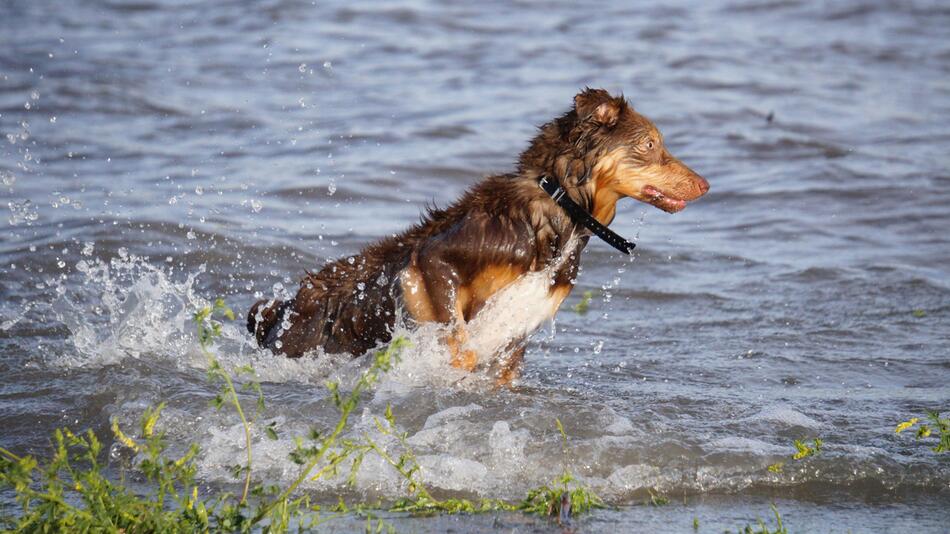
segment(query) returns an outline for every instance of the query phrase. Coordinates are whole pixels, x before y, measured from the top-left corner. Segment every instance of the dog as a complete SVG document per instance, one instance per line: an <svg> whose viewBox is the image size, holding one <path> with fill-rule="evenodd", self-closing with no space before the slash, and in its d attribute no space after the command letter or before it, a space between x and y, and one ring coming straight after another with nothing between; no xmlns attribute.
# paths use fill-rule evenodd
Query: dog
<svg viewBox="0 0 950 534"><path fill-rule="evenodd" d="M625 100L602 89L587 88L575 96L572 109L543 126L519 159L515 172L485 177L445 209L428 208L420 223L401 233L367 246L359 254L332 261L315 273L307 272L295 297L285 301L263 300L252 305L246 325L261 347L294 358L314 349L357 356L390 340L397 317L411 325L440 323L453 366L472 372L483 365L503 385L519 377L528 337L554 315L575 284L581 253L594 233L626 252L633 246L606 228L614 218L619 200L629 197L674 214L709 190L709 182L668 153L658 128Z"/></svg>

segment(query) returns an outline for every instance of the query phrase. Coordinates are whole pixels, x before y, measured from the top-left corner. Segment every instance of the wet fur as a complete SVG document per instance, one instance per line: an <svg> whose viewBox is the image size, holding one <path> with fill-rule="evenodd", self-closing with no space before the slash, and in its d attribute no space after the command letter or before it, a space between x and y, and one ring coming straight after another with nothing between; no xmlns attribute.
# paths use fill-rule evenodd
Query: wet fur
<svg viewBox="0 0 950 534"><path fill-rule="evenodd" d="M446 209L429 209L418 224L398 235L373 243L356 255L330 262L318 272L306 274L295 297L286 301L259 301L248 313L248 329L262 346L294 358L316 348L359 355L389 340L399 307L410 322L437 322L449 326L452 333L445 338L453 356L453 365L472 370L478 363L478 355L467 349L466 326L494 296L529 272L550 271L551 316L573 287L581 252L589 240L587 230L576 225L537 185L541 175L555 177L575 201L608 225L614 217L617 199L634 195L628 180L617 173L668 165L664 185L686 200L702 195L709 185L662 149L643 155L636 151L647 135L662 141L652 123L631 109L622 97L612 97L606 91L587 89L575 98L575 106L564 115L542 126L527 150L521 155L516 172L486 177ZM515 377L523 354L523 339L513 339L505 351L510 356L496 371L503 382Z"/></svg>

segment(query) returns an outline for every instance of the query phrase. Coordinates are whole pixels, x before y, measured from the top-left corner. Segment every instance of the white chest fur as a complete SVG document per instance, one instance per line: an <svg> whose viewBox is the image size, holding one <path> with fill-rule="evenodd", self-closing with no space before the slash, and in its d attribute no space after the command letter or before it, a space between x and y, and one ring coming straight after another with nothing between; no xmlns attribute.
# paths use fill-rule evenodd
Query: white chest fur
<svg viewBox="0 0 950 534"><path fill-rule="evenodd" d="M521 340L535 332L543 323L554 316L567 292L554 291L554 276L575 249L576 239L572 237L564 247L565 253L541 271L528 272L492 296L474 318L467 323L468 347L481 355L493 357L506 349L511 342Z"/></svg>

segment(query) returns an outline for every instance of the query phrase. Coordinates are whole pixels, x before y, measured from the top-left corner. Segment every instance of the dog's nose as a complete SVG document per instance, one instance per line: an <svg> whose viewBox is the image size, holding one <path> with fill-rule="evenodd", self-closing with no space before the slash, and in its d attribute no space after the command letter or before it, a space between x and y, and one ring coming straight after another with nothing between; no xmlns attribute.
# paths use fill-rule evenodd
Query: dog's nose
<svg viewBox="0 0 950 534"><path fill-rule="evenodd" d="M702 177L697 175L697 180L700 191L700 195L704 195L709 190L710 186L707 180Z"/></svg>

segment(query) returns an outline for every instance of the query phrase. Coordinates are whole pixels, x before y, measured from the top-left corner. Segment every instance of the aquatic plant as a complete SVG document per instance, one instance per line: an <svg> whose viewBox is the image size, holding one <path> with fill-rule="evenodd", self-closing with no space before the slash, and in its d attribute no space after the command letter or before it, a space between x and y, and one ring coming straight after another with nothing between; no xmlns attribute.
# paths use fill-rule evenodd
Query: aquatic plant
<svg viewBox="0 0 950 534"><path fill-rule="evenodd" d="M813 438L813 445L809 446L804 440L794 440L793 445L795 447L796 451L792 458L798 460L814 456L820 453L824 442L819 438Z"/></svg>
<svg viewBox="0 0 950 534"><path fill-rule="evenodd" d="M311 502L309 496L292 497L303 482L336 475L347 461L350 467L349 483L353 482L366 453L378 454L406 480L408 495L395 501L387 510L412 514L471 513L494 511L515 511L556 517L559 522L604 506L600 498L588 488L578 484L567 471L551 484L532 489L521 502L512 503L497 499L436 499L418 478L420 467L407 441L407 433L398 431L391 406L387 406L383 421L375 420L381 434L395 437L403 452L398 457L364 433L361 441L342 437L363 393L393 367L409 341L399 337L371 356L371 366L361 374L349 393L343 394L337 381L326 384L330 398L338 413L338 422L328 433L313 430L305 437L296 437L289 459L301 467L295 479L286 487L253 483L252 430L265 407L263 393L249 365L235 369L236 376L247 378L240 389L256 393L256 409L249 419L232 377L220 364L212 351L214 340L222 334L222 319L233 320L234 315L221 298L194 313L199 346L207 359L209 380L221 388L212 401L214 408L233 407L244 430L245 462L231 467L232 474L244 480L240 497L227 493L202 498L195 477L195 461L200 449L192 444L181 457L169 458L165 433L156 429L164 403L143 412L137 436L132 437L113 418L111 428L115 441L137 454L136 468L144 475L148 492L139 494L126 486L123 478L113 483L103 472L101 443L91 429L80 436L65 428L54 433L54 455L42 468L32 456L20 456L0 447L0 486L11 486L21 509L17 515L4 520L20 532L79 531L168 532L284 532L290 528L307 529L348 514L366 517L366 531L394 530L374 513L387 507L362 503L349 507L342 501L327 509ZM275 422L262 427L269 440L279 438ZM557 424L567 449L567 436L559 420Z"/></svg>
<svg viewBox="0 0 950 534"><path fill-rule="evenodd" d="M796 450L792 455L792 460L801 460L818 455L821 451L824 443L822 439L818 438L814 438L811 445L807 444L807 440L793 440L793 446ZM780 461L767 466L767 471L771 473L779 474L784 471L785 462Z"/></svg>
<svg viewBox="0 0 950 534"><path fill-rule="evenodd" d="M748 525L736 531L740 534L789 534L783 523L782 518L776 506L773 503L770 507L776 519L776 526L774 530L771 530L767 524L762 519L758 519L756 526Z"/></svg>
<svg viewBox="0 0 950 534"><path fill-rule="evenodd" d="M518 505L518 509L525 512L556 517L559 524L563 524L569 517L588 513L595 509L604 508L604 504L600 497L586 486L578 485L569 470L565 469L564 473L549 485L544 485L529 491L525 499ZM566 458L570 459L572 452L568 443L568 436L560 419L555 418L555 423L562 440L562 450Z"/></svg>
<svg viewBox="0 0 950 534"><path fill-rule="evenodd" d="M213 340L221 334L222 323L214 319L215 315L222 316L230 320L234 320L235 316L232 310L224 304L223 299L217 298L211 306L206 306L195 313L193 319L196 325L199 345L208 361L208 373L209 381L221 384L221 389L212 402L213 406L220 410L226 402L233 406L241 421L244 432L246 455L246 463L244 467L239 466L232 470L237 476L244 472L245 480L240 503L246 502L251 482L252 451L251 442L251 423L248 421L230 375L222 369L218 361L210 349ZM255 390L258 395L257 409L255 416L263 411L264 405L263 395L258 382L250 380L246 385ZM237 370L253 376L253 370L248 366ZM114 422L113 426L114 432L118 432L118 427Z"/></svg>
<svg viewBox="0 0 950 534"><path fill-rule="evenodd" d="M930 423L920 423L921 419L916 417L910 419L897 425L895 429L895 433L899 434L906 430L917 426L916 439L920 440L934 436L937 440L937 444L930 449L936 453L950 452L950 419L946 418L940 418L940 412L933 410L927 410L925 418ZM935 429L937 434L933 436Z"/></svg>
<svg viewBox="0 0 950 534"><path fill-rule="evenodd" d="M576 313L580 315L586 314L589 309L592 300L594 296L594 292L590 290L586 290L582 295L581 300L572 306L572 310Z"/></svg>
<svg viewBox="0 0 950 534"><path fill-rule="evenodd" d="M655 491L651 488L648 488L648 494L650 498L648 504L658 507L663 506L670 504L670 499Z"/></svg>

